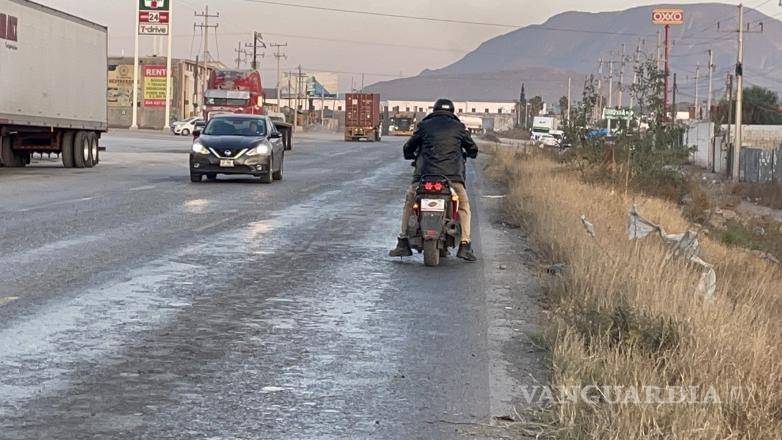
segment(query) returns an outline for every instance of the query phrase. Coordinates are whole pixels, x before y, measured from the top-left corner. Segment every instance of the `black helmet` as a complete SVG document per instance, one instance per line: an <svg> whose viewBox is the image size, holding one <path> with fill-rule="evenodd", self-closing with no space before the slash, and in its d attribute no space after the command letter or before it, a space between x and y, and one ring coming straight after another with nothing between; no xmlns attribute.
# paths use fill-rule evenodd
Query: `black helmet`
<svg viewBox="0 0 782 440"><path fill-rule="evenodd" d="M454 104L450 99L445 98L441 98L436 101L433 108L434 111L447 111L451 113L455 113L455 109Z"/></svg>

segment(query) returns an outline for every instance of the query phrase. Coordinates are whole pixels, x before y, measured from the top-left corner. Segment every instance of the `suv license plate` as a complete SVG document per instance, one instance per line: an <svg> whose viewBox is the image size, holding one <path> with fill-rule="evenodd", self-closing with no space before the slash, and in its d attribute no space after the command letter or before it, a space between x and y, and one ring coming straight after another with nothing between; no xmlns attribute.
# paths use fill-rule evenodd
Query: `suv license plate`
<svg viewBox="0 0 782 440"><path fill-rule="evenodd" d="M422 199L420 204L422 212L441 212L445 211L445 199Z"/></svg>
<svg viewBox="0 0 782 440"><path fill-rule="evenodd" d="M221 160L220 163L220 167L235 167L235 165L234 160Z"/></svg>

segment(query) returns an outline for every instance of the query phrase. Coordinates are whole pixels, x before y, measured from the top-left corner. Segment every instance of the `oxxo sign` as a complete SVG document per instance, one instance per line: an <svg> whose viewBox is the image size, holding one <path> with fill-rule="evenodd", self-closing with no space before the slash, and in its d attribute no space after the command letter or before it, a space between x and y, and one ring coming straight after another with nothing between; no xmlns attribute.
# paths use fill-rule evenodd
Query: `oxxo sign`
<svg viewBox="0 0 782 440"><path fill-rule="evenodd" d="M12 42L18 42L18 18L13 16L8 15L0 12L0 40L6 40Z"/></svg>
<svg viewBox="0 0 782 440"><path fill-rule="evenodd" d="M652 12L652 23L659 25L679 25L684 24L684 11L680 9L662 8L664 9L654 9Z"/></svg>

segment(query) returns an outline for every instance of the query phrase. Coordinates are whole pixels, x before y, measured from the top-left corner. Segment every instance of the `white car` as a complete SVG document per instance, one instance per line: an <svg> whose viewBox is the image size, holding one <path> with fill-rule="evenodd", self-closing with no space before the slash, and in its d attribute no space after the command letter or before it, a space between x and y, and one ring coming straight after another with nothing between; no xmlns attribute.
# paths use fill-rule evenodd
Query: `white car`
<svg viewBox="0 0 782 440"><path fill-rule="evenodd" d="M178 121L173 123L171 128L173 133L177 135L189 136L195 129L196 124L204 122L203 118L199 117L192 117L182 121Z"/></svg>
<svg viewBox="0 0 782 440"><path fill-rule="evenodd" d="M560 145L560 138L559 140L556 136L549 134L545 134L539 137L540 142L545 146L554 147L559 147Z"/></svg>

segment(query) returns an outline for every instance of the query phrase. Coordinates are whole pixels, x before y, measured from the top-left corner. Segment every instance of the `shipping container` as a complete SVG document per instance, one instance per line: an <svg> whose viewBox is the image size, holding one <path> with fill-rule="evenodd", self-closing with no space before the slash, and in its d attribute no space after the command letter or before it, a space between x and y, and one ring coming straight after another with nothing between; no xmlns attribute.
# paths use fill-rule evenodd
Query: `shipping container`
<svg viewBox="0 0 782 440"><path fill-rule="evenodd" d="M27 0L0 0L0 163L6 167L22 167L30 163L31 153L59 153L65 167L91 168L99 162L98 143L101 134L107 130L107 49L108 29L103 26Z"/></svg>
<svg viewBox="0 0 782 440"><path fill-rule="evenodd" d="M372 142L381 140L381 113L380 95L372 93L346 93L345 114L345 141L357 141L361 139L365 139Z"/></svg>

